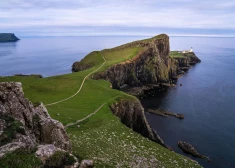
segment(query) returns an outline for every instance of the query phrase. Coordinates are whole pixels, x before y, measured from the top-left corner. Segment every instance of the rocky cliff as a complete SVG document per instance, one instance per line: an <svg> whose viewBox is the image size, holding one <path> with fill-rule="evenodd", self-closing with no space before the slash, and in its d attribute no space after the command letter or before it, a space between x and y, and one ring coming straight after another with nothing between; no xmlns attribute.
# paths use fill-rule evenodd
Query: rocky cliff
<svg viewBox="0 0 235 168"><path fill-rule="evenodd" d="M63 125L58 121L51 118L45 106L41 103L32 104L29 100L24 97L24 95L21 83L17 82L2 82L0 85L0 167L13 167L15 163L19 164L15 167L24 167L20 164L28 164L26 167L46 167L77 168L79 165L78 159L70 153L71 149L71 143ZM94 162L89 160L83 160L80 165L80 168L91 168L94 166ZM8 160L14 155L14 162ZM21 155L25 157L23 161Z"/></svg>
<svg viewBox="0 0 235 168"><path fill-rule="evenodd" d="M150 40L145 42L135 43L126 45L122 47L130 47L131 44L134 46L144 46L145 48L136 56L131 60L114 65L103 72L95 75L94 79L104 79L109 80L114 88L118 89L125 84L131 86L140 86L146 84L156 84L161 82L165 82L169 81L169 70L171 61L169 57L169 37L166 35L161 35L160 37L156 37Z"/></svg>
<svg viewBox="0 0 235 168"><path fill-rule="evenodd" d="M173 59L177 60L179 68L188 67L192 66L190 65L196 65L194 64L198 63L202 61L196 56L194 52L190 52L190 53L181 54L184 56L182 57L175 58Z"/></svg>
<svg viewBox="0 0 235 168"><path fill-rule="evenodd" d="M131 100L127 99L125 100L121 100L110 106L110 108L114 114L120 118L121 122L136 132L137 132L146 137L162 145L162 146L166 146L165 145L161 138L152 130L147 121L144 114L144 110L141 104L138 100Z"/></svg>
<svg viewBox="0 0 235 168"><path fill-rule="evenodd" d="M19 40L20 40L20 39L16 37L13 33L0 33L0 42L15 42Z"/></svg>
<svg viewBox="0 0 235 168"><path fill-rule="evenodd" d="M39 144L53 144L57 147L65 150L69 150L71 146L68 136L62 124L59 122L51 118L48 113L47 110L43 104L38 104L36 108L28 99L24 98L24 94L22 88L21 83L10 82L10 83L4 82L0 84L0 156L3 156L5 153L22 147L29 148L37 146ZM7 151L4 150L7 149Z"/></svg>
<svg viewBox="0 0 235 168"><path fill-rule="evenodd" d="M145 48L140 52L131 60L114 65L109 68L103 72L99 73L94 76L95 79L103 79L107 80L111 82L113 88L118 89L125 85L133 87L146 85L149 84L154 84L171 83L172 77L176 76L179 72L180 68L184 67L188 67L193 64L195 64L200 61L194 53L184 54L184 57L180 58L173 58L169 57L170 50L169 39L170 38L166 35L163 34L155 37L144 42L137 42L124 45L117 48L118 49L122 49L126 47L132 47L141 46Z"/></svg>

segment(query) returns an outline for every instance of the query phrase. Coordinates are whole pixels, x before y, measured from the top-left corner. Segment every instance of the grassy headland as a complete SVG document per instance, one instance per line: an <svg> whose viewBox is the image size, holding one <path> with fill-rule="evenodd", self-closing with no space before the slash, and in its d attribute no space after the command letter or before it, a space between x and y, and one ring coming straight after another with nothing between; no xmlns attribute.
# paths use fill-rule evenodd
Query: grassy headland
<svg viewBox="0 0 235 168"><path fill-rule="evenodd" d="M60 121L65 125L69 123L74 122L83 118L92 113L104 103L107 103L97 113L90 118L76 125L67 128L67 132L69 133L73 146L73 153L83 159L94 159L96 167L133 167L137 166L144 167L153 167L153 165L157 167L173 168L178 167L199 167L201 166L183 156L164 148L158 144L151 141L123 125L117 117L113 115L108 106L121 99L137 99L134 97L126 94L126 93L110 88L110 83L103 80L95 80L88 78L79 94L64 102L52 106L48 106L47 109L52 117ZM99 67L103 62L102 55L98 52L93 52L84 58L81 62L92 64L92 67L86 70L75 73L45 78L40 78L36 76L22 76L0 77L0 82L15 81L22 82L25 95L28 98L33 102L37 102L40 101L46 104L52 103L66 98L77 92L85 76ZM102 71L113 65L133 58L137 53L144 48L139 47L129 47L119 50L115 49L103 50L102 53L107 61L106 64L98 71Z"/></svg>

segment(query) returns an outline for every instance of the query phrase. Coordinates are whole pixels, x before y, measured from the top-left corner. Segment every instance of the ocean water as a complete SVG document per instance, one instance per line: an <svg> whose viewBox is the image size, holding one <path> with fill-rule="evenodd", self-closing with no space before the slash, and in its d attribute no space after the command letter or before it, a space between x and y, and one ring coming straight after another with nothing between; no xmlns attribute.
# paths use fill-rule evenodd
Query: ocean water
<svg viewBox="0 0 235 168"><path fill-rule="evenodd" d="M73 62L81 60L85 55L92 51L116 46L130 41L129 37L70 37L19 37L21 40L17 42L13 43L0 43L0 76L7 76L15 74L40 74L45 77L50 76L71 73L71 67ZM134 37L131 39L138 39L140 38Z"/></svg>
<svg viewBox="0 0 235 168"><path fill-rule="evenodd" d="M168 146L172 147L174 151L185 155L191 157L191 156L184 153L176 146L179 140L191 143L201 153L208 156L212 159L211 163L192 157L205 167L212 168L226 168L235 167L235 69L235 38L217 38L195 37L170 37L171 50L178 50L189 49L193 46L196 55L203 61L190 69L183 77L178 80L176 87L168 90L154 97L150 97L142 101L143 105L147 108L159 108L171 111L177 113L182 113L185 117L184 121L176 118L164 118L151 114L146 113L146 116L152 128L156 130ZM109 48L146 37L33 37L29 38L19 37L22 39L15 43L0 43L0 76L6 76L20 73L25 74L41 74L45 77L60 74L71 73L71 66L73 62L82 59L85 55L94 50L100 50L105 48Z"/></svg>
<svg viewBox="0 0 235 168"><path fill-rule="evenodd" d="M177 145L177 141L185 141L191 144L201 153L209 157L213 161L209 163L201 159L191 158L195 159L205 167L212 168L228 168L235 167L235 45L235 38L193 38L191 37L185 38L176 37L171 39L171 49L184 48L189 48L188 45L192 46L196 54L202 61L191 69L182 77L178 81L176 87L154 97L150 97L142 101L142 102L146 108L158 108L168 110L176 113L180 113L184 114L185 118L183 121L176 118L164 118L152 114L146 113L146 116L150 124L159 134L165 142L168 145L174 149L172 150L185 155Z"/></svg>

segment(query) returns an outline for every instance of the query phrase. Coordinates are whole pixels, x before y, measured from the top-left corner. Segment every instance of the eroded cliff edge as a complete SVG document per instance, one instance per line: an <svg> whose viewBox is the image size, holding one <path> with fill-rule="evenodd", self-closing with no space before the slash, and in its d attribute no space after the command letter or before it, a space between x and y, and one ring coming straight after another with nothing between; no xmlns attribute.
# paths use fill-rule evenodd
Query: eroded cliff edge
<svg viewBox="0 0 235 168"><path fill-rule="evenodd" d="M120 121L127 126L136 132L137 132L153 141L154 141L166 147L162 139L158 136L156 132L152 130L147 121L144 114L144 110L141 104L138 100L127 99L123 99L111 105L110 108L114 115L115 115L120 118Z"/></svg>

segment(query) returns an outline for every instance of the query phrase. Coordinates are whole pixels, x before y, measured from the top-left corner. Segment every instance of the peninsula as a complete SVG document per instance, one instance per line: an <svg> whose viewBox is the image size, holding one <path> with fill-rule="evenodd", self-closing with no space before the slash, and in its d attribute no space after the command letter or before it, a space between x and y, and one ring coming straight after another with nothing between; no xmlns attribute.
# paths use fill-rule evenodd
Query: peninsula
<svg viewBox="0 0 235 168"><path fill-rule="evenodd" d="M126 44L115 48L92 52L86 56L79 62L74 63L72 67L74 73L44 78L35 75L25 76L20 76L0 77L1 86L8 86L0 91L0 109L6 109L2 112L7 113L9 106L12 102L5 101L4 97L9 97L18 90L23 94L21 89L23 89L25 97L29 99L33 103L35 107L30 106L28 115L29 117L20 118L16 115L15 119L21 119L26 130L33 128L25 119L32 120L37 124L43 124L43 116L35 117L31 116L30 112L36 112L34 108L39 108L42 104L36 102L43 102L44 106L48 111L47 116L59 121L64 125L71 142L71 151L74 156L80 159L79 162L84 159L90 159L94 161L96 167L193 167L197 168L201 167L198 163L186 157L169 150L166 145L157 134L157 132L150 127L145 117L144 110L138 98L122 91L126 87L130 89L139 88L140 92L147 91L152 88L172 83L179 74L182 68L189 67L191 61L200 62L194 53L179 56L171 55L168 36L164 34L148 39L142 40ZM44 135L43 131L34 128L32 136ZM0 158L0 163L10 160L10 154ZM21 156L13 151L14 161L20 160ZM13 81L22 83L22 87L15 87L16 83L8 83ZM11 88L7 85L14 86L17 90L11 92ZM7 127L2 130L4 134L8 132ZM22 107L20 98L19 104L23 109L29 106ZM41 137L37 143L44 142ZM51 143L52 138L45 143ZM61 148L59 143L54 144ZM29 154L30 158L35 154ZM67 137L65 132L63 137ZM15 140L14 135L11 139ZM60 132L64 132L62 128Z"/></svg>
<svg viewBox="0 0 235 168"><path fill-rule="evenodd" d="M0 33L0 42L15 42L19 40L21 40L14 35L16 34L11 33Z"/></svg>

